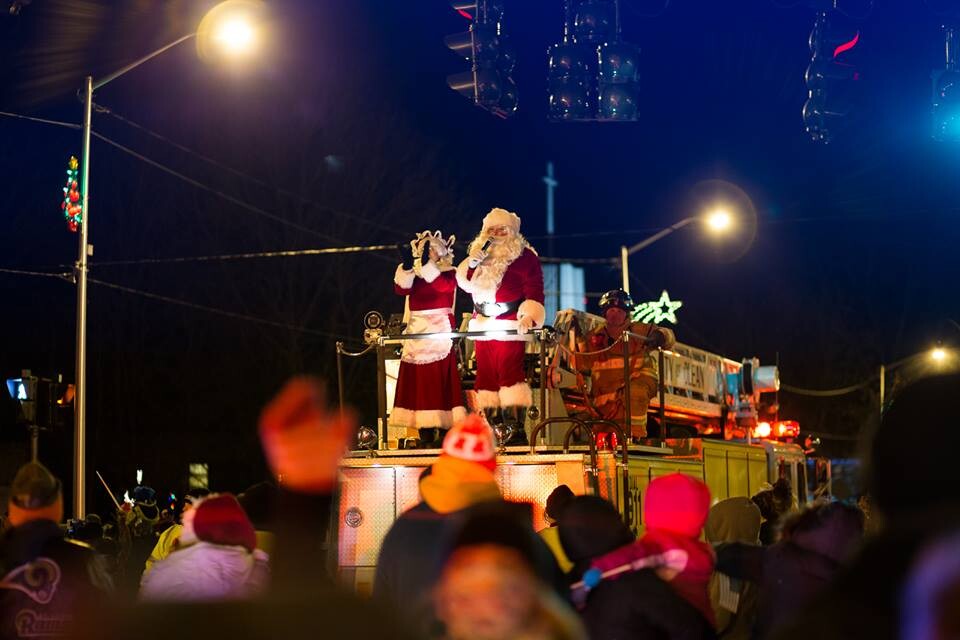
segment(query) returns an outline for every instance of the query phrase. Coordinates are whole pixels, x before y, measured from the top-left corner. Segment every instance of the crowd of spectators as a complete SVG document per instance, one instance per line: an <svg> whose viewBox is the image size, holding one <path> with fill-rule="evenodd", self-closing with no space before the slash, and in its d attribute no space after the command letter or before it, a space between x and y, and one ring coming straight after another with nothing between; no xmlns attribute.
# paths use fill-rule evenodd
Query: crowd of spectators
<svg viewBox="0 0 960 640"><path fill-rule="evenodd" d="M330 411L316 381L293 379L262 412L258 433L274 479L239 494L192 491L175 511L158 507L155 491L139 486L115 514L64 523L62 485L39 461L26 464L12 477L0 545L0 640L31 637L140 638L221 636L240 638L445 638L451 640L548 639L760 639L901 638L912 640L960 637L960 507L949 484L942 481L960 441L958 426L946 403L960 391L960 375L923 379L900 393L869 440L869 514L855 506L822 498L798 510L789 484L779 481L755 496L713 501L704 482L680 473L655 478L644 488L643 527L639 536L626 525L615 506L600 496L578 495L562 484L546 502L547 529L534 531L531 505L504 500L495 478L497 446L490 428L476 415L456 424L445 437L439 458L420 475L420 502L397 518L381 545L372 598L362 598L339 587L325 547L341 457L353 438L356 422L349 412ZM905 441L924 451L911 459Z"/></svg>

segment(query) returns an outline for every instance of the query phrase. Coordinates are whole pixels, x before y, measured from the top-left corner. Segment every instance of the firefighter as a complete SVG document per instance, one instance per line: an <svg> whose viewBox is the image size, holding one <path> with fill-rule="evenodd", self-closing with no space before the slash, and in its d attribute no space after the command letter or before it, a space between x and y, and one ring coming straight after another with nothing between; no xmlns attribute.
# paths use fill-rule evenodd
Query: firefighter
<svg viewBox="0 0 960 640"><path fill-rule="evenodd" d="M623 333L627 331L645 337L646 341L631 339L627 342L631 364L630 389L631 435L634 439L647 437L647 412L650 400L657 392L659 379L656 347L669 348L676 342L672 330L651 324L631 321L630 317L634 304L629 294L621 289L605 292L600 300L600 310L606 322L578 339L578 351L574 357L576 368L591 378L589 402L600 418L625 423L624 391L625 387Z"/></svg>

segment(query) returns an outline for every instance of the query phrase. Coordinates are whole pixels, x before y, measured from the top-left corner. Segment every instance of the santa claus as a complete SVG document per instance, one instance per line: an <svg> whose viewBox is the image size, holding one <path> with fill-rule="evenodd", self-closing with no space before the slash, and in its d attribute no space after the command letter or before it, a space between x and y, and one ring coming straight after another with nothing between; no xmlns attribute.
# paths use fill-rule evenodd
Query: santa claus
<svg viewBox="0 0 960 640"><path fill-rule="evenodd" d="M512 427L517 441L522 442L525 437L523 427L526 409L532 404L532 391L526 380L524 365L526 332L543 326L545 313L542 269L537 254L520 233L521 219L515 214L500 208L494 208L484 217L482 230L469 246L469 257L459 265L456 271L457 282L463 290L472 295L474 311L468 327L470 331L516 330L518 335L475 337L475 352L477 371L474 388L478 407L482 409L491 425L501 422Z"/></svg>
<svg viewBox="0 0 960 640"><path fill-rule="evenodd" d="M390 437L398 440L417 439L422 447L439 446L454 421L466 417L456 357L451 338L428 338L404 340L394 405L388 421ZM394 280L396 294L407 296L409 313L404 334L450 332L454 326L453 310L457 285L455 271L452 265L454 236L444 239L439 231L423 231L411 241L412 268L398 265Z"/></svg>

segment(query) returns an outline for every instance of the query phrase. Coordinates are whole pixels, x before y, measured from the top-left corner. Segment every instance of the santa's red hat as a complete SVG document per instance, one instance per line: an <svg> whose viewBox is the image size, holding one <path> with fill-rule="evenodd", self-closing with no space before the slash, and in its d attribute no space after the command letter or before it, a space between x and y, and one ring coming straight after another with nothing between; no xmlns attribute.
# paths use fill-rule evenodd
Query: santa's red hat
<svg viewBox="0 0 960 640"><path fill-rule="evenodd" d="M232 494L212 494L207 497L194 503L194 507L184 514L183 527L180 538L180 545L187 545L199 541L231 546L242 546L251 552L256 548L256 536L254 528L242 507Z"/></svg>

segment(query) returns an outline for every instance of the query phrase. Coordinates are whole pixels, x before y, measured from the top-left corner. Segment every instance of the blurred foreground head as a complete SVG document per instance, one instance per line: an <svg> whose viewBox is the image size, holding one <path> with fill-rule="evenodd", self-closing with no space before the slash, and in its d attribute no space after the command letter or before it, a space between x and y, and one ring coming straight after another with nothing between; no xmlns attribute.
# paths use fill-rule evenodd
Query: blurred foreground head
<svg viewBox="0 0 960 640"><path fill-rule="evenodd" d="M59 523L63 517L62 491L60 481L43 465L38 462L31 462L20 467L11 485L8 507L9 521L12 526L19 526L33 520L49 520Z"/></svg>
<svg viewBox="0 0 960 640"><path fill-rule="evenodd" d="M516 638L582 638L583 631L575 616L547 587L538 575L535 545L537 540L531 526L532 514L529 504L493 502L475 506L468 512L460 530L454 539L435 591L436 614L446 627L446 636L452 640L510 640Z"/></svg>
<svg viewBox="0 0 960 640"><path fill-rule="evenodd" d="M888 517L921 511L958 505L956 490L951 482L944 482L944 474L955 462L960 446L960 414L955 406L960 393L960 373L920 379L902 391L882 417L881 423L869 446L867 480L872 498L878 510Z"/></svg>

